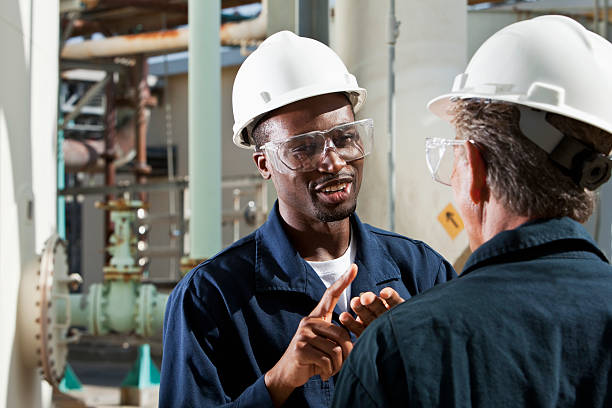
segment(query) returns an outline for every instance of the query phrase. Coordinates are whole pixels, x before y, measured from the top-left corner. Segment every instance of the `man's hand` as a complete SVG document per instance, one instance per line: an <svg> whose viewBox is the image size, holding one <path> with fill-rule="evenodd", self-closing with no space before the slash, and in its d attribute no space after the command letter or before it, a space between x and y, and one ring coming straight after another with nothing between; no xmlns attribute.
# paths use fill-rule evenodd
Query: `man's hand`
<svg viewBox="0 0 612 408"><path fill-rule="evenodd" d="M374 320L389 309L404 301L394 289L387 287L382 289L379 297L371 292L362 293L359 297L355 297L351 299L350 304L351 308L358 315L357 319L347 312L343 312L339 317L342 324L359 337L365 328Z"/></svg>
<svg viewBox="0 0 612 408"><path fill-rule="evenodd" d="M313 376L318 374L325 381L337 373L352 349L352 343L348 332L342 328L331 323L333 311L341 295L354 279L357 273L357 266L353 264L350 270L342 276L328 288L315 308L308 316L302 319L294 336L284 354L274 367L266 373L264 379L273 401L274 405L278 407L284 403L294 389L304 384Z"/></svg>

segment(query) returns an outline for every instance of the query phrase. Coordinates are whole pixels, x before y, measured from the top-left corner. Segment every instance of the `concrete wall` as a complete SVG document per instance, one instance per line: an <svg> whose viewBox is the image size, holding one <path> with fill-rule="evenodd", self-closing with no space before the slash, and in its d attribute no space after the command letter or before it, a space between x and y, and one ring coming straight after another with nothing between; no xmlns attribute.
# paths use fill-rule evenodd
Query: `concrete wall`
<svg viewBox="0 0 612 408"><path fill-rule="evenodd" d="M41 0L13 0L0 2L0 50L4 61L0 66L0 170L0 297L3 333L0 337L0 407L31 407L50 406L50 387L42 382L37 370L25 366L21 357L24 353L35 353L35 350L22 350L20 346L23 342L18 331L18 297L21 274L26 264L36 261L45 241L55 230L55 200L56 180L55 171L56 116L57 94L58 2Z"/></svg>
<svg viewBox="0 0 612 408"><path fill-rule="evenodd" d="M452 189L432 181L425 162L424 137L453 137L453 129L427 111L426 104L430 99L450 90L454 77L465 68L467 43L466 4L461 0L436 0L424 2L408 2L396 1L396 14L401 23L396 52L397 137L396 154L397 159L396 228L397 232L425 241L454 263L468 247L465 231L452 240L437 219L438 215L452 200ZM358 213L367 222L385 228L389 225L388 182L387 87L387 20L389 1L375 2L364 0L337 0L335 5L334 42L332 46L338 52L360 84L368 90L368 100L358 116L373 118L375 123L375 145L373 154L366 159L365 181L359 198Z"/></svg>

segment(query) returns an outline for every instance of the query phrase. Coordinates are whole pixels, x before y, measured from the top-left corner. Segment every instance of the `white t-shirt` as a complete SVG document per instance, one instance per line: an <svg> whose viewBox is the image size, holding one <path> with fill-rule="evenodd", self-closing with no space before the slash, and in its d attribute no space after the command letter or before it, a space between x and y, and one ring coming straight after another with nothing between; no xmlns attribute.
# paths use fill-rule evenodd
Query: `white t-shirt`
<svg viewBox="0 0 612 408"><path fill-rule="evenodd" d="M356 244L351 230L351 236L349 246L345 252L341 257L327 261L307 261L321 279L327 288L328 288L342 275L349 270L350 266L354 263L356 254ZM338 301L338 306L341 311L348 311L350 298L350 285L342 294Z"/></svg>

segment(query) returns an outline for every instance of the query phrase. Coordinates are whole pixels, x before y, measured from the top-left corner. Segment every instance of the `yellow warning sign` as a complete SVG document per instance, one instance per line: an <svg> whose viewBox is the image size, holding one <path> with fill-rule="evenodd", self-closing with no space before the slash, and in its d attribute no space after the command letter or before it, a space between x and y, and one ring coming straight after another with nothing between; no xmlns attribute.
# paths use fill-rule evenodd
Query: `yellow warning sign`
<svg viewBox="0 0 612 408"><path fill-rule="evenodd" d="M457 211L450 202L438 216L437 218L452 239L453 239L464 229L464 225L462 220Z"/></svg>

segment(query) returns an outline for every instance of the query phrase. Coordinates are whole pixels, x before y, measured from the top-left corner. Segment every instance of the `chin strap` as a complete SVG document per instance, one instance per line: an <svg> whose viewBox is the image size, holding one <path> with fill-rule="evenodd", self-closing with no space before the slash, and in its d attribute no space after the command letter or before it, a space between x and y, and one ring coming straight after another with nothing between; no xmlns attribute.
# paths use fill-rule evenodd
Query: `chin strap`
<svg viewBox="0 0 612 408"><path fill-rule="evenodd" d="M594 150L579 140L563 133L546 121L546 112L521 106L519 127L524 135L547 153L553 162L557 165L581 187L593 191L610 179L612 172L612 159Z"/></svg>

